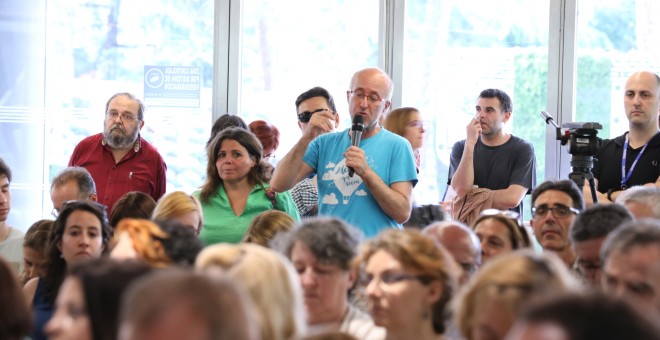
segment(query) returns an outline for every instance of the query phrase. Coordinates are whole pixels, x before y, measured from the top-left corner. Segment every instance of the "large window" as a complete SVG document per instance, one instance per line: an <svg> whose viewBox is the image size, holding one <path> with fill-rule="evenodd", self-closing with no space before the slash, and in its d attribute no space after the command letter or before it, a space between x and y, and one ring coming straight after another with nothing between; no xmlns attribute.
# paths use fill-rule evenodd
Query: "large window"
<svg viewBox="0 0 660 340"><path fill-rule="evenodd" d="M467 123L474 117L476 100L482 90L488 88L500 88L512 97L514 103L513 116L505 127L515 135L533 143L537 157L537 180L542 181L544 176L545 124L538 114L546 105L548 61L548 35L549 1L506 0L502 1L446 1L412 0L406 2L404 45L402 106L412 106L418 108L426 121L427 137L421 158L420 184L414 192L418 203L436 203L442 199L447 187L449 156L454 143L465 138Z"/></svg>
<svg viewBox="0 0 660 340"><path fill-rule="evenodd" d="M301 136L296 117L295 100L299 94L315 86L325 87L334 97L340 119L340 128L346 128L351 124L347 106L346 93L352 73L364 67L378 66L379 0L349 0L343 1L299 0L287 1L285 5L279 2L266 0L244 0L243 5L240 60L242 76L240 80L241 94L239 101L240 115L248 122L259 119L273 124L280 130L280 145L276 153L276 159L284 156Z"/></svg>
<svg viewBox="0 0 660 340"><path fill-rule="evenodd" d="M33 222L48 214L52 208L49 193L50 179L67 164L74 147L81 139L102 131L105 103L112 94L119 92L131 92L146 102L145 123L140 135L157 147L168 165L167 182L168 190L192 191L203 183L206 164L204 146L210 130L213 63L214 0L184 1L169 0L129 1L109 0L78 1L49 0L41 1L42 9L33 15L34 8L19 1L2 2L3 14L16 15L5 20L18 22L22 31L5 33L10 35L11 47L2 49L2 68L15 69L2 79L2 86L11 89L4 94L0 109L2 116L2 157L6 158L17 174L12 185L14 196L10 224L24 230ZM167 67L179 67L199 78L188 77L188 83L197 83L197 93L166 91L146 73L151 69L162 69L164 81L176 86L185 82L183 77L164 78L168 75ZM20 93L17 98L11 98L11 92ZM10 122L7 117L19 118Z"/></svg>
<svg viewBox="0 0 660 340"><path fill-rule="evenodd" d="M616 137L629 129L623 106L623 97L625 81L634 72L644 70L660 73L660 28L657 24L657 19L660 14L660 2L653 0L638 0L634 2L619 0L600 1L594 0L582 0L578 2L577 39L577 76L575 121L586 122L599 122L604 128L597 134L602 138Z"/></svg>

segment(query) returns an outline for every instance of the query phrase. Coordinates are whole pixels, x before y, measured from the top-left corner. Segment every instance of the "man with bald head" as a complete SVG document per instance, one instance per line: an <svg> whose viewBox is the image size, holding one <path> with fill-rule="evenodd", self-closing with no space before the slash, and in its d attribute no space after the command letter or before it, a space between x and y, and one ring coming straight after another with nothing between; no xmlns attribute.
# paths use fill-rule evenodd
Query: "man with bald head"
<svg viewBox="0 0 660 340"><path fill-rule="evenodd" d="M466 283L469 279L477 270L481 263L481 248L479 240L475 233L465 225L459 222L453 221L442 221L431 224L422 230L423 234L430 237L446 248L455 261L462 269L462 274L459 281L462 284Z"/></svg>
<svg viewBox="0 0 660 340"><path fill-rule="evenodd" d="M649 187L660 187L660 136L659 132L660 96L660 77L656 74L646 71L641 71L631 75L625 83L624 102L624 107L629 126L629 131L618 137L608 140L604 140L595 157L599 161L594 164L593 173L597 181L597 195L600 203L611 203L615 201L618 195L633 186L643 185ZM583 189L585 201L588 205L592 204L589 186L585 185Z"/></svg>
<svg viewBox="0 0 660 340"><path fill-rule="evenodd" d="M332 133L337 119L330 110L318 111L312 114L300 140L278 164L270 182L271 188L278 192L289 190L296 184L313 173L318 173L319 215L330 215L338 217L362 230L367 237L372 237L385 227L401 228L401 224L409 218L412 208L412 189L418 180L411 146L407 140L382 128L379 124L380 117L390 108L393 84L389 76L379 68L368 68L356 72L352 77L349 89L346 93L351 121L357 116L363 116L364 125L359 147L351 145L350 129ZM349 169L353 170L354 174L349 174Z"/></svg>

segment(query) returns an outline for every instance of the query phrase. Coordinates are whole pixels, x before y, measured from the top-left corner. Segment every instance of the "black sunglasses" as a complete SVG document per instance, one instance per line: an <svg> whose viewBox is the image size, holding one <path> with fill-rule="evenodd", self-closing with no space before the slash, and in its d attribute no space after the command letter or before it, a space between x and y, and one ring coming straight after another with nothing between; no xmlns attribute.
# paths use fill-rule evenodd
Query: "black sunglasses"
<svg viewBox="0 0 660 340"><path fill-rule="evenodd" d="M305 111L296 115L298 116L298 120L302 123L308 123L310 120L313 114L314 114L319 112L328 111L330 110L326 108L321 108L311 112L309 111Z"/></svg>

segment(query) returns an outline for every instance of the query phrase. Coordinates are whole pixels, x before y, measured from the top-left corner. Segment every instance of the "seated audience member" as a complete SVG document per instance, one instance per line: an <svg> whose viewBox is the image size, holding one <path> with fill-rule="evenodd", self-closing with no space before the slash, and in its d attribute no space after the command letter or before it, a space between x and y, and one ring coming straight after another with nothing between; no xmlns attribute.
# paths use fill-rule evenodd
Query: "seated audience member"
<svg viewBox="0 0 660 340"><path fill-rule="evenodd" d="M120 262L107 258L99 258L74 264L60 287L53 316L44 328L50 339L111 340L117 339L119 323L119 311L122 294L133 281L149 273L150 267L145 263L136 261L128 262Z"/></svg>
<svg viewBox="0 0 660 340"><path fill-rule="evenodd" d="M485 209L475 222L473 226L474 231L481 243L482 262L486 262L496 256L502 254L525 248L531 248L530 235L518 219L518 213L511 211L502 211L494 209Z"/></svg>
<svg viewBox="0 0 660 340"><path fill-rule="evenodd" d="M206 247L199 255L195 265L197 269L212 273L219 270L225 272L240 285L246 288L257 308L257 323L260 327L262 338L279 340L299 338L305 334L305 316L302 304L302 294L293 268L286 258L271 250L257 245L244 243L235 245L223 243Z"/></svg>
<svg viewBox="0 0 660 340"><path fill-rule="evenodd" d="M637 305L646 307L648 314L655 314L656 320L660 320L660 221L655 220L632 221L624 224L609 234L602 247L601 254L601 259L604 263L601 281L603 290L609 294L624 299Z"/></svg>
<svg viewBox="0 0 660 340"><path fill-rule="evenodd" d="M47 254L47 248L48 240L53 224L53 220L39 220L32 225L27 231L24 236L23 246L24 268L19 278L22 285L23 285L29 280L42 275L45 273Z"/></svg>
<svg viewBox="0 0 660 340"><path fill-rule="evenodd" d="M95 183L90 173L84 167L67 167L58 173L53 179L51 183L51 189L50 194L53 205L53 211L50 213L56 218L65 202L72 200L88 200L96 202L97 198Z"/></svg>
<svg viewBox="0 0 660 340"><path fill-rule="evenodd" d="M202 228L203 222L201 206L197 199L193 196L189 195L182 191L174 191L163 196L157 203L152 215L151 219L155 221L173 219L190 228L198 235Z"/></svg>
<svg viewBox="0 0 660 340"><path fill-rule="evenodd" d="M237 243L241 241L250 222L261 212L272 209L284 211L290 215L296 220L300 219L296 206L288 192L276 193L269 189L270 172L267 163L262 158L262 149L261 144L251 132L238 128L229 128L222 131L216 136L207 149L207 155L208 159L206 180L201 189L192 193L201 202L204 220L204 226L200 234L200 239L207 245L223 242L232 243Z"/></svg>
<svg viewBox="0 0 660 340"><path fill-rule="evenodd" d="M616 203L625 206L636 219L651 218L660 219L660 188L654 187L637 186L627 189L617 196Z"/></svg>
<svg viewBox="0 0 660 340"><path fill-rule="evenodd" d="M253 311L254 307L249 297L237 283L223 276L216 277L180 269L169 268L143 277L128 288L122 299L119 340L169 340L192 339L230 339L253 340L261 339L258 328L254 326L256 322Z"/></svg>
<svg viewBox="0 0 660 340"><path fill-rule="evenodd" d="M459 283L463 286L477 270L481 264L482 258L482 252L479 238L471 229L460 222L456 221L443 221L431 224L422 230L423 234L429 237L444 247L451 255L454 260L461 268L461 274L459 278Z"/></svg>
<svg viewBox="0 0 660 340"><path fill-rule="evenodd" d="M145 219L124 219L118 224L112 243L111 257L117 259L139 259L158 269L172 265L193 266L196 257L203 247L196 234L190 229L173 220L158 221L158 224Z"/></svg>
<svg viewBox="0 0 660 340"><path fill-rule="evenodd" d="M14 269L14 274L17 275L22 272L23 258L22 246L24 233L20 230L9 225L7 221L11 208L11 194L10 185L12 178L12 172L8 165L0 157L0 257L7 261Z"/></svg>
<svg viewBox="0 0 660 340"><path fill-rule="evenodd" d="M553 253L543 254L534 253L531 249L517 251L499 256L488 262L477 272L455 301L457 319L459 328L463 336L468 340L479 339L503 339L519 314L530 301L540 300L577 289L578 284L558 257Z"/></svg>
<svg viewBox="0 0 660 340"><path fill-rule="evenodd" d="M270 241L279 233L289 231L298 223L288 214L278 210L267 210L256 216L250 223L244 237L243 237L242 242L258 244L265 247L269 247Z"/></svg>
<svg viewBox="0 0 660 340"><path fill-rule="evenodd" d="M351 262L355 257L359 240L359 233L338 218L307 218L300 227L275 239L277 246L291 261L298 274L300 283L302 287L309 331L310 335L336 331L345 332L359 339L384 339L384 330L374 325L371 317L349 303L348 293L355 285L356 277L355 272L351 270Z"/></svg>
<svg viewBox="0 0 660 340"><path fill-rule="evenodd" d="M237 115L229 114L223 114L216 119L212 127L211 131L210 136L206 144L206 148L208 148L215 136L220 132L225 129L230 128L241 128L245 130L249 130L247 124L242 118Z"/></svg>
<svg viewBox="0 0 660 340"><path fill-rule="evenodd" d="M356 262L362 270L362 283L365 287L365 292L369 301L368 307L375 324L386 329L386 339L435 339L444 334L449 315L448 304L455 292L455 278L450 268L450 258L442 248L416 230L411 229L401 230L388 229L382 232L375 238L368 241L363 246Z"/></svg>
<svg viewBox="0 0 660 340"><path fill-rule="evenodd" d="M263 159L271 164L275 158L275 153L279 145L279 138L280 134L278 129L273 125L265 121L261 120L255 120L248 125L250 131L258 138L262 145L263 149Z"/></svg>
<svg viewBox="0 0 660 340"><path fill-rule="evenodd" d="M625 339L646 340L655 340L660 339L660 331L656 322L656 324L626 302L601 293L585 294L569 294L550 300L535 305L524 312L513 327L507 339L512 340L538 339L557 340Z"/></svg>
<svg viewBox="0 0 660 340"><path fill-rule="evenodd" d="M593 287L600 287L601 273L601 268L600 251L603 243L607 235L622 224L633 219L632 215L623 206L612 204L598 204L586 209L580 214L576 218L570 230L570 235L574 250L577 257L577 266L580 276Z"/></svg>
<svg viewBox="0 0 660 340"><path fill-rule="evenodd" d="M21 292L21 287L12 267L0 256L0 339L9 340L22 340L27 338L31 331L31 325L32 319L30 314L30 310Z"/></svg>
<svg viewBox="0 0 660 340"><path fill-rule="evenodd" d="M403 107L392 110L386 114L383 124L383 128L405 138L410 142L415 158L416 167L418 172L421 165L420 150L423 146L425 129L424 128L424 123L420 113L416 108L410 107Z"/></svg>
<svg viewBox="0 0 660 340"><path fill-rule="evenodd" d="M125 194L117 201L111 211L109 218L110 226L114 229L122 219L126 218L141 219L150 219L156 206L156 201L150 196L141 192L133 191Z"/></svg>
<svg viewBox="0 0 660 340"><path fill-rule="evenodd" d="M70 266L83 260L99 257L108 250L107 246L111 233L107 220L105 206L94 202L86 201L69 201L64 204L60 213L54 222L48 241L46 271L42 275L27 282L24 289L27 300L32 306L34 320L32 340L45 339L43 327L49 320L53 312L53 308L57 294Z"/></svg>
<svg viewBox="0 0 660 340"><path fill-rule="evenodd" d="M531 199L532 207L532 218L531 223L536 239L544 251L553 252L559 256L568 268L577 273L577 266L576 256L570 240L570 228L578 214L583 210L585 206L581 191L572 180L547 180L533 190Z"/></svg>

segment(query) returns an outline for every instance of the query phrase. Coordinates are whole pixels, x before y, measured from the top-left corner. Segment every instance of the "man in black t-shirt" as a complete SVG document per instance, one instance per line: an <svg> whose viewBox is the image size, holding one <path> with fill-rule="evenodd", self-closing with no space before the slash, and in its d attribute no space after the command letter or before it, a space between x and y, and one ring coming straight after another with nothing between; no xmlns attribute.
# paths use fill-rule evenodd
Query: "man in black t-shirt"
<svg viewBox="0 0 660 340"><path fill-rule="evenodd" d="M659 115L660 111L660 77L652 72L642 71L635 73L629 77L625 84L624 105L626 116L629 122L629 131L618 137L604 141L595 157L597 161L594 166L593 173L597 181L597 195L600 203L612 203L619 194L628 188L639 185L650 186L658 186L660 153ZM588 205L593 204L591 197L589 186L585 185L583 189L585 201Z"/></svg>
<svg viewBox="0 0 660 340"><path fill-rule="evenodd" d="M449 172L449 183L454 192L459 196L467 195L476 186L494 191L492 207L499 209L510 209L520 212L520 206L524 197L536 184L535 169L536 165L533 146L528 142L505 132L503 126L510 118L512 114L512 102L510 98L504 91L496 89L488 89L481 92L476 105L476 114L467 127L467 138L454 144L451 154L451 160Z"/></svg>

